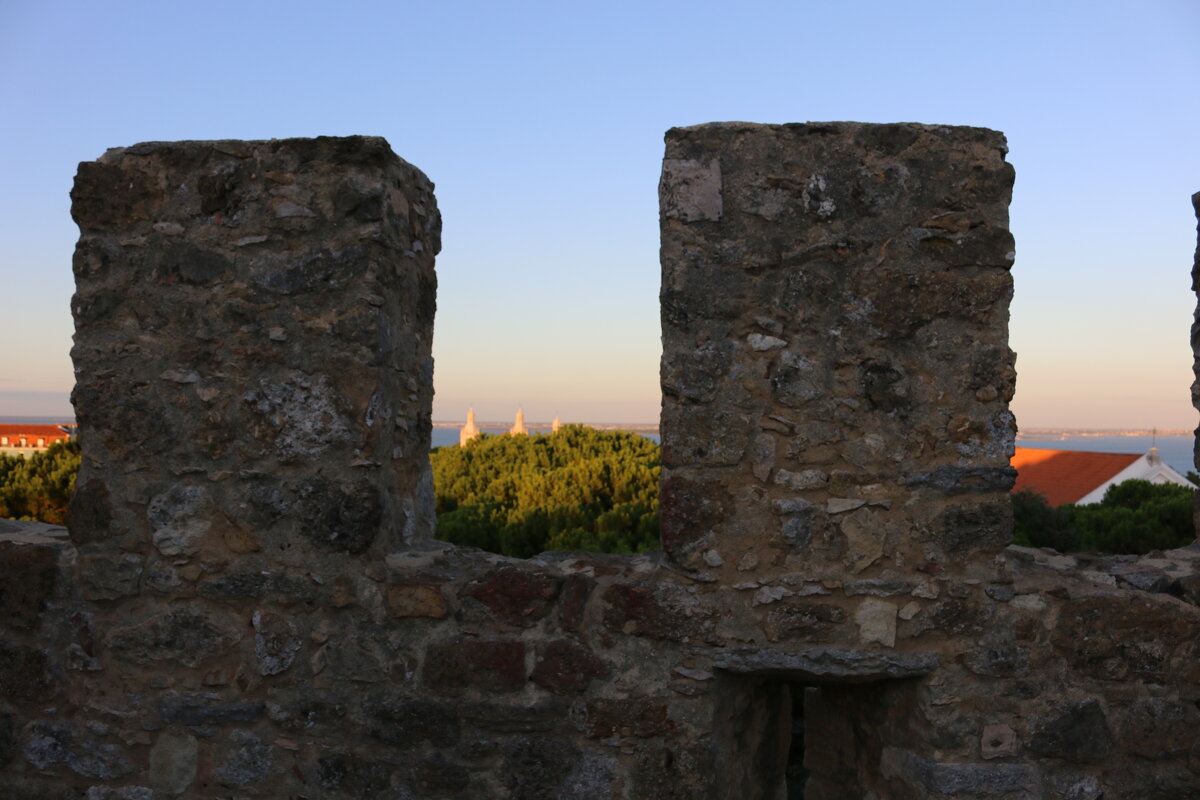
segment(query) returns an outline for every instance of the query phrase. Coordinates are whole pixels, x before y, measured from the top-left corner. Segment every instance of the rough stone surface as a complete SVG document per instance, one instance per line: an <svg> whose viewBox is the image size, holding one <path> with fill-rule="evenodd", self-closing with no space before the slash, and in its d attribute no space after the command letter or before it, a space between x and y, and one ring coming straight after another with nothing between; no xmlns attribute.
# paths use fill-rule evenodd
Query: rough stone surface
<svg viewBox="0 0 1200 800"><path fill-rule="evenodd" d="M192 667L232 645L239 637L231 625L221 623L202 613L181 610L157 615L135 625L112 629L105 638L106 645L120 657L141 664L152 662L170 661Z"/></svg>
<svg viewBox="0 0 1200 800"><path fill-rule="evenodd" d="M458 714L450 707L444 704L420 700L382 704L371 710L372 727L369 734L377 740L398 748L405 749L417 747L426 741L436 747L450 747L460 739L460 724Z"/></svg>
<svg viewBox="0 0 1200 800"><path fill-rule="evenodd" d="M254 734L242 731L236 731L232 734L230 743L223 748L224 758L213 772L216 778L227 785L242 786L262 781L270 775L274 762L273 749Z"/></svg>
<svg viewBox="0 0 1200 800"><path fill-rule="evenodd" d="M845 564L857 572L937 556L942 561L995 551L1005 545L1005 514L988 510L1011 486L1013 360L1005 339L1013 253L1007 210L1013 179L1002 135L984 129L842 123L773 126L728 122L669 130L661 185L664 486L713 483L737 499L730 508L696 497L687 516L662 515L664 546L681 567L708 571L694 542L730 546L769 521L761 510L798 493L827 512L811 521L827 529L824 541L786 535L779 542L785 567ZM770 470L760 455L772 447L678 448L670 442L726 442L735 429L745 440L768 435L785 445ZM807 432L823 426L833 434L816 445ZM767 335L781 344L763 348Z"/></svg>
<svg viewBox="0 0 1200 800"><path fill-rule="evenodd" d="M261 675L265 677L282 673L291 667L302 647L302 642L296 637L294 627L284 616L256 611L252 618L252 624L255 631L255 653L259 662Z"/></svg>
<svg viewBox="0 0 1200 800"><path fill-rule="evenodd" d="M180 692L165 692L159 704L162 721L169 723L180 723L184 725L196 727L225 723L258 721L264 714L264 707L262 703L239 701L222 697L219 693L211 692L200 693Z"/></svg>
<svg viewBox="0 0 1200 800"><path fill-rule="evenodd" d="M642 699L618 700L598 699L587 702L587 717L591 735L599 738L620 737L646 738L663 735L674 730L675 724L669 717L667 704L660 700L646 698Z"/></svg>
<svg viewBox="0 0 1200 800"><path fill-rule="evenodd" d="M137 595L140 590L140 581L144 566L144 558L135 554L127 554L117 557L111 557L106 554L91 554L83 557L80 561L80 585L84 597L90 600L108 600Z"/></svg>
<svg viewBox="0 0 1200 800"><path fill-rule="evenodd" d="M911 677L927 674L937 668L939 658L931 653L907 655L895 653L843 648L821 647L792 652L764 649L737 649L717 656L712 662L715 667L732 672L765 676L774 675L800 680L827 682L859 682Z"/></svg>
<svg viewBox="0 0 1200 800"><path fill-rule="evenodd" d="M981 737L980 748L981 754L984 759L1004 758L1017 754L1017 742L1016 735L1012 728L1006 725L999 724L986 725Z"/></svg>
<svg viewBox="0 0 1200 800"><path fill-rule="evenodd" d="M199 747L198 739L188 734L168 731L160 735L150 751L148 777L154 790L170 797L182 794L190 788L196 776Z"/></svg>
<svg viewBox="0 0 1200 800"><path fill-rule="evenodd" d="M440 247L440 220L428 180L375 137L352 137L238 142L147 143L110 150L99 161L81 163L72 195L72 214L81 231L74 262L77 287L72 306L78 330L72 355L80 377L73 396L81 441L86 451L71 519L77 543L120 537L150 543L163 557L214 559L261 548L289 562L306 550L377 553L431 533L432 514L428 467L407 454L426 452L429 440L430 350L435 284L432 259ZM272 520L252 531L241 527L253 516ZM243 498L246 478L252 478L252 512ZM302 462L313 458L323 465L316 476ZM123 303L124 296L138 296L137 307Z"/></svg>
<svg viewBox="0 0 1200 800"><path fill-rule="evenodd" d="M557 640L547 643L539 652L531 678L533 682L553 691L570 693L583 691L593 678L602 678L610 674L607 665L591 651L582 645L568 640Z"/></svg>
<svg viewBox="0 0 1200 800"><path fill-rule="evenodd" d="M396 618L415 617L444 618L448 612L448 607L445 599L436 586L416 584L417 585L392 585L388 587L386 599L389 615Z"/></svg>
<svg viewBox="0 0 1200 800"><path fill-rule="evenodd" d="M500 622L520 627L528 627L547 614L551 603L558 594L560 582L548 577L506 567L484 578L477 586L473 586L466 594L482 603Z"/></svg>
<svg viewBox="0 0 1200 800"><path fill-rule="evenodd" d="M1077 763L1099 763L1109 755L1113 744L1113 735L1104 712L1097 701L1089 700L1053 710L1045 716L1036 720L1029 742L1030 749L1041 755L1058 758Z"/></svg>
<svg viewBox="0 0 1200 800"><path fill-rule="evenodd" d="M525 647L524 642L503 640L473 641L466 640L440 645L433 645L427 650L424 676L425 684L431 689L442 694L457 695L471 689L489 692L510 692L519 690L526 682Z"/></svg>
<svg viewBox="0 0 1200 800"><path fill-rule="evenodd" d="M861 639L864 643L877 643L889 648L895 645L898 608L894 603L881 600L866 599L860 604L855 616L855 621L858 625Z"/></svg>
<svg viewBox="0 0 1200 800"><path fill-rule="evenodd" d="M118 745L99 741L75 725L38 722L30 726L25 735L23 752L26 760L35 767L42 770L62 764L80 776L101 779L113 779L127 775L134 770Z"/></svg>
<svg viewBox="0 0 1200 800"><path fill-rule="evenodd" d="M35 629L40 621L40 616L54 591L59 572L58 563L59 550L52 546L42 546L17 540L0 541L0 568L5 579L0 585L0 626L16 631L29 632Z"/></svg>

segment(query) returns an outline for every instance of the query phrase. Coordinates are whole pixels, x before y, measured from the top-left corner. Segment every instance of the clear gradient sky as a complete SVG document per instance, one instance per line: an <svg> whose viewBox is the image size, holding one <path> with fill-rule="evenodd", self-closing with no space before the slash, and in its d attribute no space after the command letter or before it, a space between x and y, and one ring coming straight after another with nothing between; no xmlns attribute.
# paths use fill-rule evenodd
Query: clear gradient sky
<svg viewBox="0 0 1200 800"><path fill-rule="evenodd" d="M135 141L377 134L434 180L445 224L435 341L435 419L461 419L471 404L481 419L506 419L521 405L529 420L656 421L658 413L657 182L666 128L717 120L918 122L986 126L1007 132L1017 179L1011 216L1017 251L1011 337L1020 370L1014 410L1021 426L1194 428L1188 331L1196 301L1188 289L1197 228L1188 200L1200 187L1200 5L1193 0L1126 2L684 2L265 2L69 2L0 0L0 261L6 333L0 351L0 415L69 413L73 225L67 198L77 163Z"/></svg>

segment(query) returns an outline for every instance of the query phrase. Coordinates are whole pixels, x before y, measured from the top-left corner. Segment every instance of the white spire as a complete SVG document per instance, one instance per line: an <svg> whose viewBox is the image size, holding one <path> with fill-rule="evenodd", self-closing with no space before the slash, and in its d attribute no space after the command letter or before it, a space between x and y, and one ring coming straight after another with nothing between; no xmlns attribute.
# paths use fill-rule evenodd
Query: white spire
<svg viewBox="0 0 1200 800"><path fill-rule="evenodd" d="M473 407L468 412L466 423L460 431L459 443L460 447L465 445L472 439L478 436L480 432L476 424Z"/></svg>
<svg viewBox="0 0 1200 800"><path fill-rule="evenodd" d="M562 424L558 415L556 415L552 423L552 433L557 433L559 430Z"/></svg>
<svg viewBox="0 0 1200 800"><path fill-rule="evenodd" d="M514 424L509 432L511 435L528 434L528 431L525 426L523 410L518 408Z"/></svg>

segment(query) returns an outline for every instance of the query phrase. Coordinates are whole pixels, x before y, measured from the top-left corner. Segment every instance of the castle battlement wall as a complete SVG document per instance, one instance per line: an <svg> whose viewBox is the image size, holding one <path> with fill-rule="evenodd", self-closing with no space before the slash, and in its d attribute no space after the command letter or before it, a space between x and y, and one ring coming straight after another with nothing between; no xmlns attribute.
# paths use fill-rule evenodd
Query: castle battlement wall
<svg viewBox="0 0 1200 800"><path fill-rule="evenodd" d="M66 534L60 529L0 522L0 794L15 800L213 798L562 798L780 798L803 762L808 800L1179 798L1200 794L1199 550L1190 548L1140 559L1081 557L1009 546L1013 368L1006 332L1013 245L1006 216L1013 176L1001 134L977 128L841 123L771 126L731 123L670 130L662 177L664 553L635 557L548 553L525 562L435 541L428 455L435 278L440 222L431 182L376 138L154 143L115 150L80 167L72 197L81 236L75 255L76 405L84 460Z"/></svg>

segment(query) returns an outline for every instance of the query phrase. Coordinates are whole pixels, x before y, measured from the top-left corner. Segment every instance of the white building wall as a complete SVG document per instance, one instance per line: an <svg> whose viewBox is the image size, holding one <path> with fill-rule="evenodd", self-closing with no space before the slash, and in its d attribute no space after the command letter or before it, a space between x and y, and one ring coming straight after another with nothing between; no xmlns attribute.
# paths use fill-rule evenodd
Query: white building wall
<svg viewBox="0 0 1200 800"><path fill-rule="evenodd" d="M1076 504L1088 504L1099 503L1110 486L1132 479L1141 479L1157 484L1176 484L1195 489L1199 488L1164 462L1154 448L1110 479L1079 500Z"/></svg>

